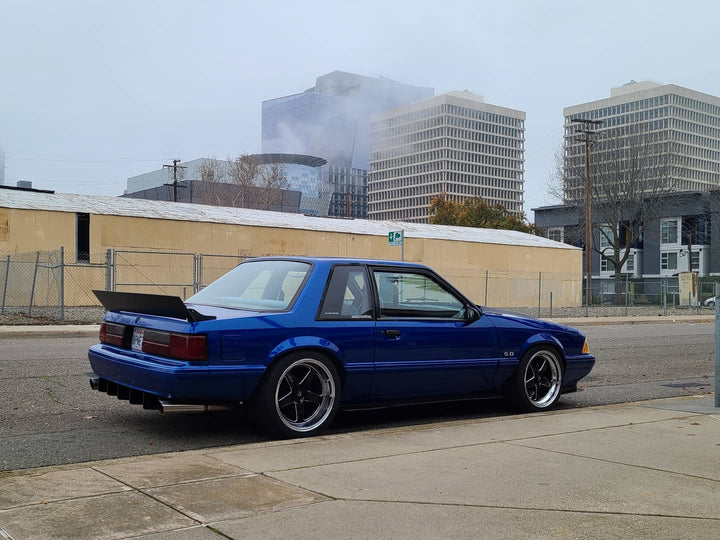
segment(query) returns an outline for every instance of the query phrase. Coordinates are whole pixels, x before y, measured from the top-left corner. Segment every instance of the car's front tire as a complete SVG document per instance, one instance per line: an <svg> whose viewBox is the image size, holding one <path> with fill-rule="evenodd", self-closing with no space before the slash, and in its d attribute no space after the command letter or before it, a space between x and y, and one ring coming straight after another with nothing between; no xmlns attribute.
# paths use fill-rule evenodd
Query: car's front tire
<svg viewBox="0 0 720 540"><path fill-rule="evenodd" d="M511 378L507 389L509 398L517 408L525 412L530 412L551 409L559 400L563 377L563 365L558 353L554 348L547 346L537 346L528 350L521 360L517 369Z"/></svg>
<svg viewBox="0 0 720 540"><path fill-rule="evenodd" d="M273 436L285 438L305 437L315 435L324 430L333 421L339 405L341 384L337 370L331 361L319 353L307 351L290 354L272 365L253 399L252 408L256 421Z"/></svg>

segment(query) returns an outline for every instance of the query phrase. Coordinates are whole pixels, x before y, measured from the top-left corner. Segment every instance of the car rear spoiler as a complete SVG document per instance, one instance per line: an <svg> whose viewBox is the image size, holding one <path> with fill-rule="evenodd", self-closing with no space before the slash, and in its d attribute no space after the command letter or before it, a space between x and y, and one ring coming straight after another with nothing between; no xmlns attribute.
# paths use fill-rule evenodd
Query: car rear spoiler
<svg viewBox="0 0 720 540"><path fill-rule="evenodd" d="M183 319L193 322L216 319L215 316L204 315L191 308L188 308L180 298L176 296L97 290L92 291L107 311L121 311Z"/></svg>

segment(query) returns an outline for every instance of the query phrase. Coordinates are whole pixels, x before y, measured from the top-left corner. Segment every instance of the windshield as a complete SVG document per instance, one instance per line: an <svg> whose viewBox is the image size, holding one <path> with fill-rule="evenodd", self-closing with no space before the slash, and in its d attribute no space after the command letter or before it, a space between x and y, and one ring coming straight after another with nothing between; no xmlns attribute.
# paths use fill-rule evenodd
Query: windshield
<svg viewBox="0 0 720 540"><path fill-rule="evenodd" d="M187 303L199 304L256 311L283 311L289 307L298 293L311 267L308 263L296 261L273 260L271 261L255 261L243 263L188 299Z"/></svg>

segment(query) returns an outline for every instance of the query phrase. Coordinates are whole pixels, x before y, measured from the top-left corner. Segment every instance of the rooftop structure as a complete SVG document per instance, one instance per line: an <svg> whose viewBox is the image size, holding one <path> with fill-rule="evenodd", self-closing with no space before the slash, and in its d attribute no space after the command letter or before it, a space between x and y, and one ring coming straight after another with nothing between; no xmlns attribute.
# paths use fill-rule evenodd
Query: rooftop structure
<svg viewBox="0 0 720 540"><path fill-rule="evenodd" d="M304 213L323 216L328 214L328 207L330 200L330 188L323 176L323 167L328 163L325 159L314 156L299 154L269 153L250 156L261 165L260 175L271 172L272 166L280 165L279 172L284 175L286 182L286 189L298 191L302 194L299 204L299 211ZM178 172L178 180L191 183L181 186L181 192L178 197L178 201L235 206L240 205L238 197L232 195L239 190L225 185L231 183L227 161L201 158L181 163ZM162 187L172 182L173 168L164 168L128 178L127 185L127 195L137 198L150 198L154 200L173 200L165 195L173 189ZM288 211L298 211L295 202L289 202L283 197L279 197L276 204L265 207L279 210L287 206L295 206L295 210ZM197 182L211 183L208 174L212 176L217 175L213 182L214 190L201 185ZM224 191L224 197L208 197L211 191ZM256 202L262 199L259 195L250 198ZM262 185L262 180L258 178L255 184ZM257 207L257 204L248 204L249 207ZM253 192L259 192L260 188Z"/></svg>

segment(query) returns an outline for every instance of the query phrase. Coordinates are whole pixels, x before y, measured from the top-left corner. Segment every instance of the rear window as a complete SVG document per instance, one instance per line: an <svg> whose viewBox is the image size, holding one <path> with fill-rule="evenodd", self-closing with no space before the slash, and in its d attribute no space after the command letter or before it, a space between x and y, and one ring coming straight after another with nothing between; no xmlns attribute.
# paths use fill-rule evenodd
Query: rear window
<svg viewBox="0 0 720 540"><path fill-rule="evenodd" d="M308 263L296 261L252 261L241 264L187 300L190 303L256 311L282 311L288 309L299 292L312 266Z"/></svg>

